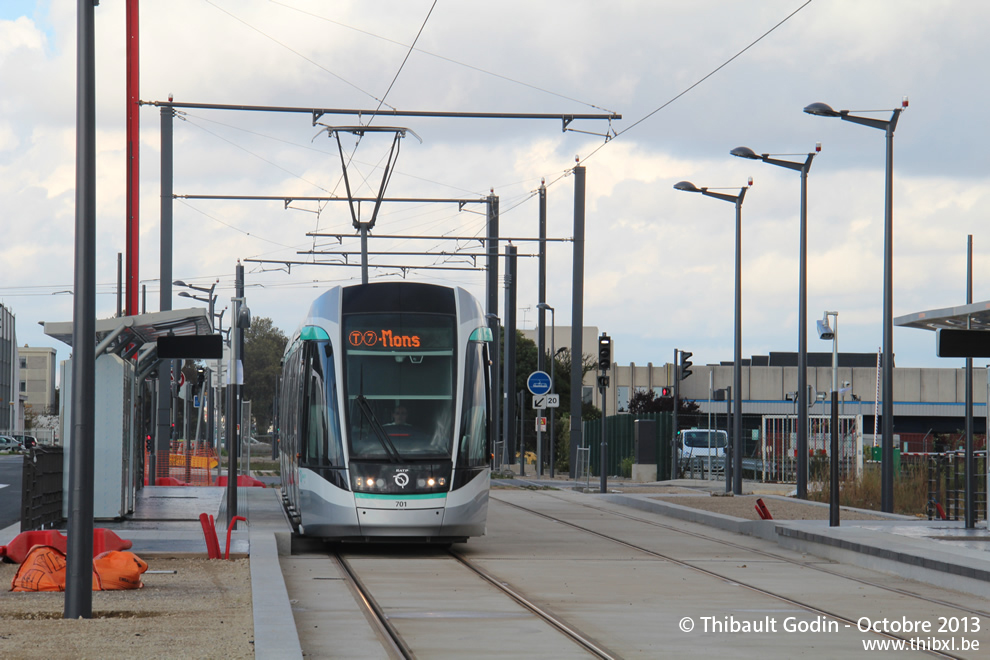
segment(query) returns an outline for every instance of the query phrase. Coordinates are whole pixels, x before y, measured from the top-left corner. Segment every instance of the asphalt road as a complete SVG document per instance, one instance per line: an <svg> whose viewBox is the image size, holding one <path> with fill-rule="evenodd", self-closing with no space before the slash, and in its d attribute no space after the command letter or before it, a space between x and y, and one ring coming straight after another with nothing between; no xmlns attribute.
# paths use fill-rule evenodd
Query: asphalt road
<svg viewBox="0 0 990 660"><path fill-rule="evenodd" d="M18 454L0 455L0 530L20 521L21 493L23 462L23 456Z"/></svg>

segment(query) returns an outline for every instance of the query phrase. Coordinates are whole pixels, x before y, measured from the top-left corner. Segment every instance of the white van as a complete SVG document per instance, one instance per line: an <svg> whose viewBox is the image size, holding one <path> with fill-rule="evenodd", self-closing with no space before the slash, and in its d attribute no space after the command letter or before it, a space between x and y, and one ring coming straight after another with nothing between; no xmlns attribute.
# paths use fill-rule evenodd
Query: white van
<svg viewBox="0 0 990 660"><path fill-rule="evenodd" d="M706 458L719 459L720 464L724 460L726 449L728 445L727 432L720 430L692 429L678 432L679 439L678 446L681 467L685 466L694 460L702 459L707 464Z"/></svg>

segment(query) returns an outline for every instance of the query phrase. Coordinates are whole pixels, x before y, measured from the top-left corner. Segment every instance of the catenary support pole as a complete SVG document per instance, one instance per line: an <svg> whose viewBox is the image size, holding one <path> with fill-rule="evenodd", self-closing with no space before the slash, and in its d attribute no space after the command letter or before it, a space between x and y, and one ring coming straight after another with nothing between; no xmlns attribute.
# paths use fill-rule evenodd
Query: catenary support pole
<svg viewBox="0 0 990 660"><path fill-rule="evenodd" d="M570 397L570 478L576 478L578 448L583 445L582 419L583 353L582 339L583 333L583 294L585 231L585 167L578 165L574 167L574 217L572 297Z"/></svg>
<svg viewBox="0 0 990 660"><path fill-rule="evenodd" d="M125 16L126 32L126 169L126 295L125 314L129 316L138 314L139 260L139 237L140 233L139 210L140 187L139 166L140 125L139 86L139 21L138 0L126 0Z"/></svg>
<svg viewBox="0 0 990 660"><path fill-rule="evenodd" d="M504 315L504 370L503 379L505 394L503 416L503 444L505 455L505 464L511 464L514 454L516 391L515 393L516 373L516 344L515 340L516 326L516 290L515 279L516 247L508 244L506 251L505 286L506 291L504 299L505 308Z"/></svg>
<svg viewBox="0 0 990 660"><path fill-rule="evenodd" d="M173 126L174 110L164 106L160 111L161 127L160 145L161 151L160 184L161 188L160 211L160 311L172 310L172 247L173 137ZM155 485L160 461L163 467L168 465L168 454L171 437L171 384L170 361L162 361L159 366L158 411L155 446L149 460L149 485Z"/></svg>
<svg viewBox="0 0 990 660"><path fill-rule="evenodd" d="M499 198L492 193L487 197L486 262L487 279L486 286L486 309L488 324L494 339L492 343L492 387L491 398L492 436L496 441L501 439L501 427L503 400L500 357L501 351L501 333L498 313L499 263ZM503 443L500 456L495 456L493 462L502 465L506 463L507 449Z"/></svg>
<svg viewBox="0 0 990 660"><path fill-rule="evenodd" d="M240 386L242 382L241 359L241 338L243 331L239 323L240 310L244 300L244 266L238 262L235 271L235 296L232 300L232 315L230 324L231 350L231 363L228 370L226 432L227 440L227 521L228 527L236 515L238 506L237 494L237 459L239 454L240 436L238 427L240 412L238 403Z"/></svg>
<svg viewBox="0 0 990 660"><path fill-rule="evenodd" d="M546 187L542 180L539 190L539 231L538 302L546 302L546 238L547 228ZM537 370L545 372L545 356L546 312L545 307L538 307L538 330L537 334L538 358ZM537 475L543 476L543 435L541 427L537 425ZM548 410L551 416L554 412L552 408ZM538 411L539 416L543 411ZM551 392L553 387L551 380Z"/></svg>
<svg viewBox="0 0 990 660"><path fill-rule="evenodd" d="M93 530L94 488L95 382L95 290L96 228L95 29L93 0L77 0L76 184L73 324L72 413L71 448L69 459L68 528L64 619L92 618Z"/></svg>

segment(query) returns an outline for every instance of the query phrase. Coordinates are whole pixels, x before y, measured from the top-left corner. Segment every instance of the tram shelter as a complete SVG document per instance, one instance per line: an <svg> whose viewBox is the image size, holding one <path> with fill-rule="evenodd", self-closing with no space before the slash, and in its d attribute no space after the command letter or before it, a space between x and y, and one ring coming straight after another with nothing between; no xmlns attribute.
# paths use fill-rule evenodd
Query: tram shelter
<svg viewBox="0 0 990 660"><path fill-rule="evenodd" d="M944 329L982 331L990 331L990 300L958 306L918 312L895 318L893 323L900 327L907 327L935 331ZM965 485L965 497L966 527L972 527L975 522L974 514L976 506L974 488L974 481L977 477L972 438L973 418L972 385L969 381L966 408L966 414ZM987 466L985 477L987 486L987 492L990 493L990 451L984 459L984 466ZM987 510L988 525L990 525L990 506ZM967 372L967 377L971 379L971 374Z"/></svg>
<svg viewBox="0 0 990 660"><path fill-rule="evenodd" d="M145 431L152 435L156 415L169 414L169 410L159 411L155 405L157 380L146 381L165 359L159 357L158 339L162 337L191 337L214 334L206 308L191 308L96 320L95 352L94 519L115 519L133 513L137 489L143 484ZM64 450L63 492L68 492L69 458L72 450L71 391L72 358L61 364L60 433ZM44 333L72 347L73 322L44 322ZM156 441L151 448L153 457L155 448L164 446ZM69 501L63 498L63 515Z"/></svg>

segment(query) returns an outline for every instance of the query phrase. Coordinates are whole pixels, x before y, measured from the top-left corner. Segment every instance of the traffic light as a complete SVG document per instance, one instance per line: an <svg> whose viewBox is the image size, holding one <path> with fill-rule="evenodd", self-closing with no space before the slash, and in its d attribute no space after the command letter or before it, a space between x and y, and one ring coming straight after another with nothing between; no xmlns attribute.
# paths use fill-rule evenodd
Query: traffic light
<svg viewBox="0 0 990 660"><path fill-rule="evenodd" d="M611 362L611 338L605 333L603 333L599 338L598 365L600 371L606 371L610 370Z"/></svg>
<svg viewBox="0 0 990 660"><path fill-rule="evenodd" d="M673 393L672 388L668 387L662 387L661 390L661 397L671 397Z"/></svg>
<svg viewBox="0 0 990 660"><path fill-rule="evenodd" d="M692 352L684 351L680 351L681 364L680 365L680 379L685 379L692 374L691 368L692 363L689 359L693 354Z"/></svg>

